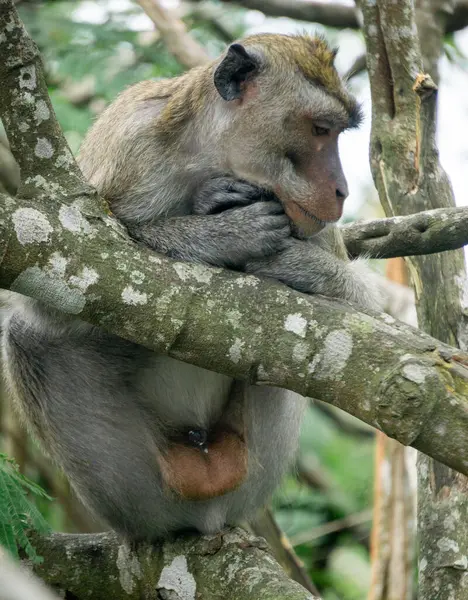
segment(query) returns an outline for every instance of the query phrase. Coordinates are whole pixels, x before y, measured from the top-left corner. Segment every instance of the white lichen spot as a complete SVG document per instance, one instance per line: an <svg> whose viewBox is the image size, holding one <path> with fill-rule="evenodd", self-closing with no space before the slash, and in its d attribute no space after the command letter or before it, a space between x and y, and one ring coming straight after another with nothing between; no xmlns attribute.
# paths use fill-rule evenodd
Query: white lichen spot
<svg viewBox="0 0 468 600"><path fill-rule="evenodd" d="M406 378L407 379L419 385L423 384L426 378L430 373L427 367L413 363L408 363L403 368L403 373Z"/></svg>
<svg viewBox="0 0 468 600"><path fill-rule="evenodd" d="M454 561L453 566L457 569L459 569L465 571L468 569L468 556L466 555L462 555L461 557Z"/></svg>
<svg viewBox="0 0 468 600"><path fill-rule="evenodd" d="M149 258L149 262L151 262L155 264L160 265L162 264L162 259L159 258L153 255L150 255Z"/></svg>
<svg viewBox="0 0 468 600"><path fill-rule="evenodd" d="M396 319L394 318L390 315L386 313L382 313L381 316L382 320L389 325L392 325L396 323Z"/></svg>
<svg viewBox="0 0 468 600"><path fill-rule="evenodd" d="M278 304L283 305L287 303L288 303L290 296L289 292L287 290L279 289L278 291L277 289L275 301Z"/></svg>
<svg viewBox="0 0 468 600"><path fill-rule="evenodd" d="M48 120L50 117L50 112L49 108L47 104L44 100L38 100L36 103L36 107L34 115L35 120L37 125L40 125L44 121Z"/></svg>
<svg viewBox="0 0 468 600"><path fill-rule="evenodd" d="M444 436L446 435L446 425L442 423L440 423L435 426L434 430L437 435Z"/></svg>
<svg viewBox="0 0 468 600"><path fill-rule="evenodd" d="M309 353L310 349L308 344L304 342L297 342L294 347L293 350L293 355L292 353L293 359L297 362L303 362L307 357Z"/></svg>
<svg viewBox="0 0 468 600"><path fill-rule="evenodd" d="M353 346L353 341L351 335L344 329L331 331L325 338L320 365L316 375L317 379L337 379L341 378L343 370L346 368L347 361L351 354Z"/></svg>
<svg viewBox="0 0 468 600"><path fill-rule="evenodd" d="M172 266L182 281L186 281L190 279L194 279L200 283L210 283L213 275L212 271L206 267L196 264L181 263L177 263Z"/></svg>
<svg viewBox="0 0 468 600"><path fill-rule="evenodd" d="M119 571L119 580L122 587L127 594L132 594L137 584L136 579L142 579L142 574L140 564L136 555L125 545L119 546L116 562L116 565Z"/></svg>
<svg viewBox="0 0 468 600"><path fill-rule="evenodd" d="M307 326L307 321L299 312L294 314L289 314L286 318L284 322L284 327L286 330L296 334L297 335L304 338L306 334Z"/></svg>
<svg viewBox="0 0 468 600"><path fill-rule="evenodd" d="M30 105L34 105L35 101L35 96L28 91L24 91L22 97L23 102Z"/></svg>
<svg viewBox="0 0 468 600"><path fill-rule="evenodd" d="M180 319L173 317L171 317L170 320L177 330L181 330L184 324L184 321Z"/></svg>
<svg viewBox="0 0 468 600"><path fill-rule="evenodd" d="M30 128L29 124L25 122L20 122L18 126L18 129L23 133L27 132Z"/></svg>
<svg viewBox="0 0 468 600"><path fill-rule="evenodd" d="M244 286L251 287L257 287L260 282L260 280L256 277L249 275L245 275L245 276L238 278L235 280L238 286L238 287L243 288Z"/></svg>
<svg viewBox="0 0 468 600"><path fill-rule="evenodd" d="M436 541L436 543L439 549L443 552L453 552L458 553L460 550L458 543L454 540L446 537L443 537Z"/></svg>
<svg viewBox="0 0 468 600"><path fill-rule="evenodd" d="M46 138L40 137L42 138L38 138L34 151L36 156L39 158L48 159L52 157L54 153L53 147L50 141Z"/></svg>
<svg viewBox="0 0 468 600"><path fill-rule="evenodd" d="M308 373L310 374L314 374L317 368L321 361L321 356L320 354L316 354L313 358L313 360L309 363L308 368Z"/></svg>
<svg viewBox="0 0 468 600"><path fill-rule="evenodd" d="M424 572L428 565L427 559L423 557L419 562L419 570L420 572Z"/></svg>
<svg viewBox="0 0 468 600"><path fill-rule="evenodd" d="M136 306L137 305L146 305L148 298L146 293L135 290L132 286L128 285L123 289L121 296L124 303L130 305Z"/></svg>
<svg viewBox="0 0 468 600"><path fill-rule="evenodd" d="M63 227L67 230L74 233L90 233L91 227L88 221L82 214L81 210L76 204L68 205L62 204L59 210L59 219Z"/></svg>
<svg viewBox="0 0 468 600"><path fill-rule="evenodd" d="M372 407L370 402L367 398L362 401L362 409L367 412L369 412L370 411Z"/></svg>
<svg viewBox="0 0 468 600"><path fill-rule="evenodd" d="M260 364L258 365L257 374L258 378L260 381L264 381L268 380L269 375L265 368L262 364Z"/></svg>
<svg viewBox="0 0 468 600"><path fill-rule="evenodd" d="M5 39L7 39L5 34L4 33L0 33L0 44L1 44L7 40Z"/></svg>
<svg viewBox="0 0 468 600"><path fill-rule="evenodd" d="M106 252L102 252L104 253L100 253L102 254L100 255L103 260L107 260L105 259L109 258L109 253Z"/></svg>
<svg viewBox="0 0 468 600"><path fill-rule="evenodd" d="M59 252L54 252L51 256L48 261L48 270L51 275L58 277L65 277L66 268L68 263L68 259Z"/></svg>
<svg viewBox="0 0 468 600"><path fill-rule="evenodd" d="M457 527L457 522L453 515L452 514L445 516L443 523L445 532L446 531L455 531Z"/></svg>
<svg viewBox="0 0 468 600"><path fill-rule="evenodd" d="M133 282L138 285L142 284L145 278L145 276L143 272L136 270L135 270L130 273L130 277Z"/></svg>
<svg viewBox="0 0 468 600"><path fill-rule="evenodd" d="M241 319L241 315L240 311L233 309L226 311L226 317L228 322L231 326L235 328L239 327Z"/></svg>
<svg viewBox="0 0 468 600"><path fill-rule="evenodd" d="M179 600L195 600L196 594L196 582L193 576L189 571L186 556L180 555L174 558L170 565L165 566L161 572L159 580L156 586L157 591L162 589L174 592L175 593L170 595Z"/></svg>
<svg viewBox="0 0 468 600"><path fill-rule="evenodd" d="M70 285L79 288L82 292L86 292L89 286L95 284L99 280L99 276L97 272L93 269L85 266L79 275L70 277L69 280Z"/></svg>
<svg viewBox="0 0 468 600"><path fill-rule="evenodd" d="M72 154L66 150L64 150L63 153L58 156L57 157L55 161L55 165L57 168L68 167L72 166L74 162L74 158Z"/></svg>
<svg viewBox="0 0 468 600"><path fill-rule="evenodd" d="M35 90L37 83L36 70L34 65L28 65L20 68L19 73L19 85L21 89Z"/></svg>
<svg viewBox="0 0 468 600"><path fill-rule="evenodd" d="M242 351L245 345L243 341L238 338L237 337L232 345L229 349L229 355L231 359L235 364L239 363L241 356Z"/></svg>
<svg viewBox="0 0 468 600"><path fill-rule="evenodd" d="M30 208L20 208L15 211L12 216L13 223L17 238L20 244L24 245L48 241L53 229L45 215L36 209Z"/></svg>
<svg viewBox="0 0 468 600"><path fill-rule="evenodd" d="M427 464L421 461L422 462L419 462L417 467L419 475L421 479L426 480L428 479L429 473Z"/></svg>

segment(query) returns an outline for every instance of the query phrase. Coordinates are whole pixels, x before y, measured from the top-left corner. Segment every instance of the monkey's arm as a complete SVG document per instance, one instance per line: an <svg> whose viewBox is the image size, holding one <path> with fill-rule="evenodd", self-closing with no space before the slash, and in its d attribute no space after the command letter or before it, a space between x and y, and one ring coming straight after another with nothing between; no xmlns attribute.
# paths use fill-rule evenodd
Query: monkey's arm
<svg viewBox="0 0 468 600"><path fill-rule="evenodd" d="M242 267L248 259L266 256L281 249L290 233L289 222L278 202L257 202L248 206L224 211L223 213L208 215L191 215L161 219L142 225L128 227L131 236L155 250L173 258L194 262L200 262L223 267Z"/></svg>
<svg viewBox="0 0 468 600"><path fill-rule="evenodd" d="M291 238L286 249L274 255L267 257L250 261L246 265L246 272L262 276L272 277L297 290L309 294L318 294L347 300L365 308L380 309L381 303L380 293L372 272L362 260L349 261L341 259L317 240L300 240Z"/></svg>

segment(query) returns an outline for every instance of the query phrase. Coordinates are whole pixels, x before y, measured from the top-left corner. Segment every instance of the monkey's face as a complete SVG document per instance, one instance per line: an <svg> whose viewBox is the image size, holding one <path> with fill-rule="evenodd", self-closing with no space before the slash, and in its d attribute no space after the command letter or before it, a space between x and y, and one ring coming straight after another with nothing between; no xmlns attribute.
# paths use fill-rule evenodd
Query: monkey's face
<svg viewBox="0 0 468 600"><path fill-rule="evenodd" d="M357 104L344 88L333 66L327 63L318 67L328 71L328 88L326 82L312 83L293 61L285 61L285 53L298 50L290 47L290 43L308 44L311 38L280 36L270 36L276 38L285 38L287 42L280 59L264 54L256 36L256 46L252 49L234 44L216 71L215 84L226 105L230 122L226 155L226 167L239 177L272 190L283 204L285 210L301 236L312 236L330 223L336 222L342 215L344 201L348 195L348 188L339 157L338 140L340 133L358 123L360 116Z"/></svg>

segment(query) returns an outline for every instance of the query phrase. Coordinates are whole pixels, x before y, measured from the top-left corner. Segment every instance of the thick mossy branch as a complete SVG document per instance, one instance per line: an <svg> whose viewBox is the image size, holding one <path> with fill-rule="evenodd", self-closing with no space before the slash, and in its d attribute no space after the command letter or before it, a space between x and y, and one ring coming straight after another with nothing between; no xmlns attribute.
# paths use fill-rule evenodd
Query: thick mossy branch
<svg viewBox="0 0 468 600"><path fill-rule="evenodd" d="M145 545L132 549L125 545L112 533L71 535L61 534L33 539L38 550L45 562L34 570L47 584L61 591L61 597L82 599L89 598L108 598L114 600L153 600L157 598L168 598L215 600L221 598L228 600L319 600L300 585L290 580L280 566L271 556L263 539L254 537L239 529L232 529L213 536L183 536L153 547Z"/></svg>
<svg viewBox="0 0 468 600"><path fill-rule="evenodd" d="M0 208L0 287L23 293L150 348L178 359L258 384L283 387L336 405L403 442L412 445L463 472L468 472L468 435L468 370L461 363L468 363L468 357L384 315L360 314L350 305L333 300L303 295L277 283L219 269L179 262L157 255L131 241L113 219L77 201L70 205L39 198L33 202L2 197Z"/></svg>

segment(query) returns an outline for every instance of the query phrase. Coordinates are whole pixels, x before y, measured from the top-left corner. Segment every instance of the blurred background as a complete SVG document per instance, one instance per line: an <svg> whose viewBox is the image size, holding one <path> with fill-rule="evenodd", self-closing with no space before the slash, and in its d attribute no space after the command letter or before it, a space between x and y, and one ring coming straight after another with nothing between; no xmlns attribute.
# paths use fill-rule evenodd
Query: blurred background
<svg viewBox="0 0 468 600"><path fill-rule="evenodd" d="M363 59L365 47L362 35L356 28L326 27L317 22L297 21L281 15L281 3L266 0L252 4L265 6L267 14L228 2L210 1L182 2L175 0L136 3L129 0L42 1L20 0L17 4L20 15L43 56L51 100L70 147L75 154L92 121L124 87L144 79L176 76L206 56L215 58L233 39L256 32L321 32L340 49L336 64L342 75L352 71L349 86L362 102L366 116L362 129L342 135L341 154L350 189L343 221L383 216L368 166L368 148L371 119L369 83ZM398 446L388 447L388 439L376 439L375 432L349 415L317 402L311 402L304 424L297 466L273 499L272 509L278 525L287 536L298 558L291 552L288 544L263 515L253 527L287 552L283 563L299 580L311 577L325 600L360 600L369 596L376 574L372 574L370 544L373 509L377 510L377 520L385 521L385 506L393 502L403 502L402 517L404 528L409 533L406 550L410 559L414 552L414 455ZM441 72L438 139L442 163L452 181L458 205L467 204L466 175L468 163L468 103L468 29L447 34ZM1 402L0 450L16 460L22 472L45 489L55 500L39 499L35 502L53 529L61 531L96 531L101 529L70 493L67 483L30 440L10 410L7 394L3 392ZM14 194L19 176L3 131L0 131L0 188ZM390 309L394 316L414 322L411 293L400 290ZM376 261L375 269L404 285L407 281L402 261ZM391 522L374 533L373 555L375 563L383 539L393 535ZM414 578L415 564L410 560L403 577ZM332 4L352 12L353 3L327 1ZM398 500L391 500L388 489L403 488ZM296 1L284 0L285 14ZM398 473L391 469L392 460L399 461ZM158 8L149 17L148 5Z"/></svg>

